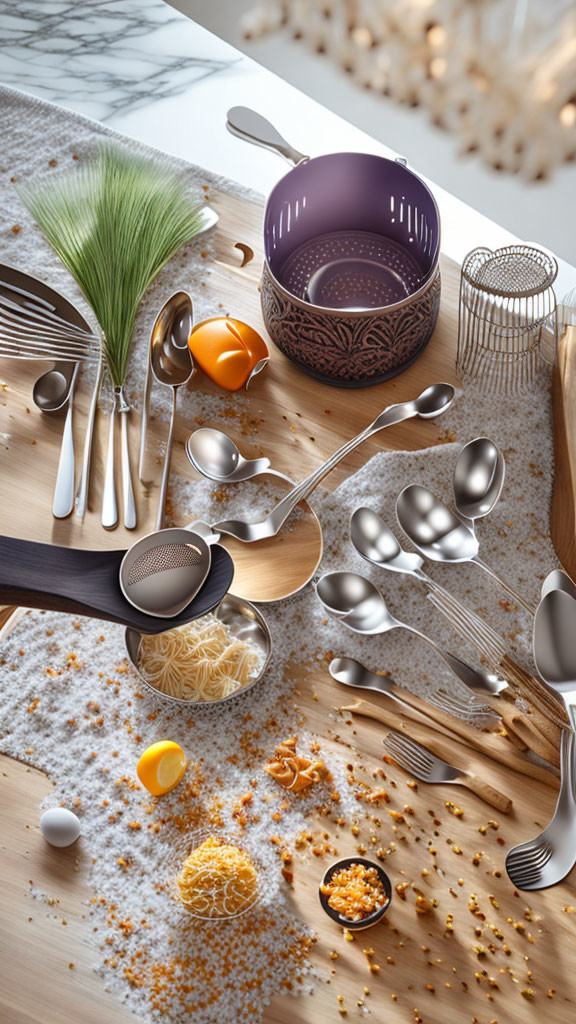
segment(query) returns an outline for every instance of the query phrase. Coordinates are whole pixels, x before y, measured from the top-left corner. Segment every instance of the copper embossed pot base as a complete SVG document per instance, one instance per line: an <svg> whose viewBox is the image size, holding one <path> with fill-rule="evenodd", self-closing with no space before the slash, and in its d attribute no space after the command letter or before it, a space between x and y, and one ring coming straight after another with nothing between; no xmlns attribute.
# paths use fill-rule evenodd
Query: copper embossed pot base
<svg viewBox="0 0 576 1024"><path fill-rule="evenodd" d="M272 341L290 360L311 377L331 385L352 388L379 384L401 373L419 356L430 340L438 317L441 284L439 271L418 300L386 313L378 312L372 315L329 310L325 312L302 309L294 296L286 297L276 283L265 264L262 277L261 298L264 321Z"/></svg>

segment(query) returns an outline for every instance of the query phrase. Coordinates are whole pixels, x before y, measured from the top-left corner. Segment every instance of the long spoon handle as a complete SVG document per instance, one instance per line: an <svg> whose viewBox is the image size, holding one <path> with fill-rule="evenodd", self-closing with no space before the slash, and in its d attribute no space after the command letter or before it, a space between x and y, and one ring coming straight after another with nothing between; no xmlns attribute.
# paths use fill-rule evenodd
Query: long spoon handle
<svg viewBox="0 0 576 1024"><path fill-rule="evenodd" d="M297 505L311 493L327 474L331 472L345 457L366 440L384 428L413 417L417 415L413 401L392 405L374 421L354 438L345 443L319 467L304 480L290 491L275 507L271 514L274 518L274 525L277 532ZM215 524L216 530L219 524Z"/></svg>
<svg viewBox="0 0 576 1024"><path fill-rule="evenodd" d="M151 368L150 353L149 351L146 370L146 374L143 398L143 403L141 421L139 458L139 480L144 483L144 468L148 428L150 401L151 381L152 377Z"/></svg>
<svg viewBox="0 0 576 1024"><path fill-rule="evenodd" d="M101 523L104 528L110 530L116 528L118 521L118 511L115 482L115 429L116 407L116 396L110 414L108 446L102 506Z"/></svg>
<svg viewBox="0 0 576 1024"><path fill-rule="evenodd" d="M228 109L226 127L230 133L252 144L278 153L291 163L295 165L307 157L290 145L267 119L257 112L244 106L236 106Z"/></svg>
<svg viewBox="0 0 576 1024"><path fill-rule="evenodd" d="M536 614L536 609L532 606L515 591L513 587L494 570L477 556L470 560L478 565L494 579L506 591L533 616Z"/></svg>
<svg viewBox="0 0 576 1024"><path fill-rule="evenodd" d="M99 396L102 384L104 361L101 353L97 374L92 393L86 429L81 476L75 500L75 514L82 521L87 508L90 474L94 428Z"/></svg>
<svg viewBox="0 0 576 1024"><path fill-rule="evenodd" d="M53 514L55 518L65 518L70 514L74 506L75 460L73 429L73 410L74 388L78 367L76 367L72 380L68 401L68 406L62 439L58 469L53 501Z"/></svg>
<svg viewBox="0 0 576 1024"><path fill-rule="evenodd" d="M467 663L443 648L435 641L415 628L403 623L404 628L428 643L446 663L456 677L470 689L474 691L478 691L494 695L494 690L485 681L483 676Z"/></svg>
<svg viewBox="0 0 576 1024"><path fill-rule="evenodd" d="M161 530L164 524L165 508L167 493L170 471L173 437L176 414L178 387L173 387L173 399L172 410L166 447L159 499L155 530Z"/></svg>
<svg viewBox="0 0 576 1024"><path fill-rule="evenodd" d="M134 492L132 483L128 439L128 417L130 408L122 392L120 396L120 404L119 409L121 421L121 455L122 477L123 495L124 525L126 529L135 529L137 521Z"/></svg>

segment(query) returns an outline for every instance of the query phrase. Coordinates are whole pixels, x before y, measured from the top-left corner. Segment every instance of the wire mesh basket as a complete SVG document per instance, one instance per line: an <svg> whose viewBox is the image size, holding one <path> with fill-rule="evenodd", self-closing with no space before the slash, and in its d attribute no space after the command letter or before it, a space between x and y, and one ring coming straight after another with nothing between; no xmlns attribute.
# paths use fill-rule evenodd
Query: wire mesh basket
<svg viewBox="0 0 576 1024"><path fill-rule="evenodd" d="M482 247L472 250L465 258L461 271L457 368L464 380L476 380L488 391L505 394L518 394L530 388L542 362L544 339L556 343L556 298L552 287L558 268L554 258L536 247L525 245L512 245L492 251Z"/></svg>

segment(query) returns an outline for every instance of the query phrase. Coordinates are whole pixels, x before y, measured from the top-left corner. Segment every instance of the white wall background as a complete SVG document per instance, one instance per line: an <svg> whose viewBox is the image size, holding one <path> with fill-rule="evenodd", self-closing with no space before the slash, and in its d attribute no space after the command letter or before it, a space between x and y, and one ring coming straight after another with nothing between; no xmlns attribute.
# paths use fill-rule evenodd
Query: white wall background
<svg viewBox="0 0 576 1024"><path fill-rule="evenodd" d="M523 240L540 243L576 266L576 164L566 164L553 171L549 181L525 184L520 178L490 170L477 157L459 154L457 140L431 125L424 111L400 106L390 100L359 88L328 60L309 51L304 43L294 41L287 30L254 42L243 39L239 23L242 13L254 6L257 0L170 0L172 5L324 105L406 157L412 166L464 201L511 231ZM278 111L278 127L282 130L282 111ZM289 139L298 148L299 139ZM477 244L477 239L470 239L470 246ZM338 140L334 139L334 148L338 150Z"/></svg>

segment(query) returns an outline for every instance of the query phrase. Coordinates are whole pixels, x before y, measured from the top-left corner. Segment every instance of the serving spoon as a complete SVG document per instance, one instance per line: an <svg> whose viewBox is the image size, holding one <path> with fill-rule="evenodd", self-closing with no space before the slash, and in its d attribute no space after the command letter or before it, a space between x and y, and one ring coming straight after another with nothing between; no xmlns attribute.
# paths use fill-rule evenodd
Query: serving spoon
<svg viewBox="0 0 576 1024"><path fill-rule="evenodd" d="M192 300L187 293L180 291L171 296L158 315L153 328L150 346L150 366L157 382L172 389L172 408L161 483L156 523L156 530L161 530L164 523L166 498L170 471L172 447L177 405L178 389L188 382L194 371L194 365L188 344L193 322L193 313Z"/></svg>
<svg viewBox="0 0 576 1024"><path fill-rule="evenodd" d="M469 442L461 449L455 467L453 479L453 490L456 509L460 516L469 521L470 527L474 531L475 521L488 515L493 509L500 498L505 478L505 462L502 454L494 442L485 437L479 437Z"/></svg>
<svg viewBox="0 0 576 1024"><path fill-rule="evenodd" d="M572 729L576 732L576 599L569 593L559 590L550 590L542 599L537 610L534 623L533 642L534 659L539 673L546 684L563 700Z"/></svg>
<svg viewBox="0 0 576 1024"><path fill-rule="evenodd" d="M533 616L536 610L516 592L512 586L478 556L479 543L473 529L459 518L438 498L427 488L420 485L410 485L404 489L398 497L396 505L397 518L400 526L411 542L424 557L436 562L455 563L470 561L478 565L495 580L520 604Z"/></svg>
<svg viewBox="0 0 576 1024"><path fill-rule="evenodd" d="M317 586L317 595L330 616L343 624L353 631L365 635L376 635L385 633L396 628L405 629L429 644L445 662L454 674L469 688L475 691L493 694L498 692L498 686L494 686L494 677L489 673L477 670L443 648L435 641L414 627L393 617L389 612L382 594L369 580L356 573L346 572L333 572L322 577Z"/></svg>
<svg viewBox="0 0 576 1024"><path fill-rule="evenodd" d="M270 475L292 484L292 480L284 474L271 468L269 459L265 457L254 459L244 458L234 441L223 432L213 428L200 428L191 434L186 443L186 454L191 464L202 476L215 482L224 483L236 483L250 480L260 475Z"/></svg>
<svg viewBox="0 0 576 1024"><path fill-rule="evenodd" d="M214 530L234 537L243 543L250 543L274 536L278 533L286 520L298 504L309 495L320 482L338 463L363 442L381 430L392 425L417 416L427 419L440 415L451 405L455 392L452 385L445 383L438 383L428 387L413 400L389 406L370 424L354 438L344 444L316 470L287 494L263 520L253 523L248 523L242 520L230 520L219 522L213 525Z"/></svg>

